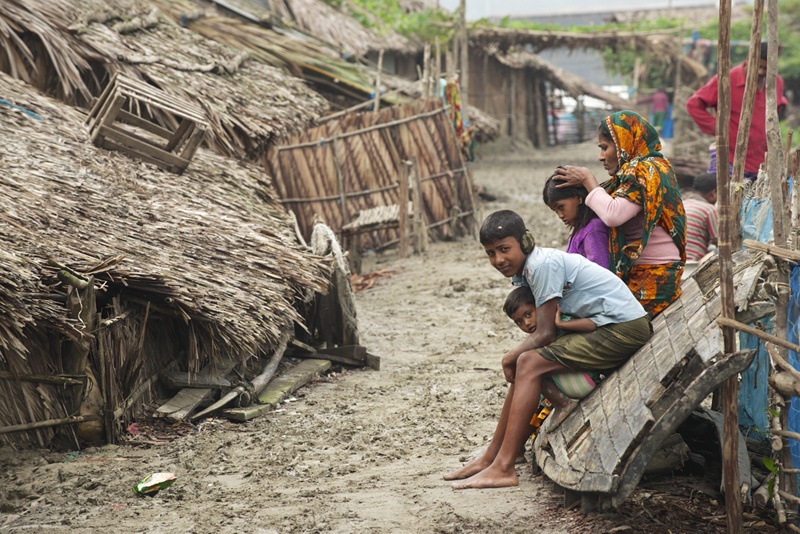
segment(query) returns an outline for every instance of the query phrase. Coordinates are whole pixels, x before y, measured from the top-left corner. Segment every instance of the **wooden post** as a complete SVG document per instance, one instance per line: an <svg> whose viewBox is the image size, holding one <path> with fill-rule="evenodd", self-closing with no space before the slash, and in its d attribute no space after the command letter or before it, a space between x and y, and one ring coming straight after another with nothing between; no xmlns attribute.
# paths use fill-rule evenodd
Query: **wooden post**
<svg viewBox="0 0 800 534"><path fill-rule="evenodd" d="M773 234L775 246L785 248L787 244L787 211L783 208L786 204L784 196L785 170L777 108L777 94L778 4L777 0L768 0L768 20L767 25L768 49L766 83L766 103L767 117L766 121L768 153L767 158L767 171L773 208ZM782 339L786 338L790 280L789 268L785 261L777 261L777 279L778 293L775 306L775 335ZM780 454L781 468L780 487L784 492L797 497L797 479L795 475L785 473L784 469L793 469L791 450L785 444ZM788 429L788 398L781 410L781 428ZM778 354L785 360L788 352L782 347L777 347ZM787 507L793 501L787 498Z"/></svg>
<svg viewBox="0 0 800 534"><path fill-rule="evenodd" d="M375 86L375 103L374 110L377 114L380 108L381 94L381 77L384 51L382 48L379 52L377 70Z"/></svg>
<svg viewBox="0 0 800 534"><path fill-rule="evenodd" d="M414 252L419 253L427 250L427 228L424 223L421 187L417 158L415 155L411 160L409 186L413 188L411 193L412 197L413 226L414 242Z"/></svg>
<svg viewBox="0 0 800 534"><path fill-rule="evenodd" d="M740 207L743 190L744 170L750 127L752 120L752 113L757 87L758 69L764 5L764 0L756 0L754 3L750 45L748 59L745 89L739 121L735 148L733 173L731 179L732 211L732 226L735 238L734 245L739 246L741 242L740 225ZM717 150L719 155L719 143Z"/></svg>
<svg viewBox="0 0 800 534"><path fill-rule="evenodd" d="M339 198L342 221L340 228L350 222L346 205L346 198L345 182L340 158L338 152L338 146L341 140L337 137L330 143L332 150L336 170L339 193Z"/></svg>
<svg viewBox="0 0 800 534"><path fill-rule="evenodd" d="M430 55L431 49L429 44L424 45L423 60L422 92L424 98L430 98L431 94L431 60Z"/></svg>
<svg viewBox="0 0 800 534"><path fill-rule="evenodd" d="M438 99L440 95L440 80L442 75L441 54L441 49L438 35L435 40L435 69L434 90L434 94Z"/></svg>
<svg viewBox="0 0 800 534"><path fill-rule="evenodd" d="M407 258L409 246L409 228L408 213L409 191L409 176L411 165L411 161L403 161L400 166L398 206L399 234L399 254L401 258Z"/></svg>
<svg viewBox="0 0 800 534"><path fill-rule="evenodd" d="M730 75L730 40L731 0L720 1L719 22L718 74L718 109L716 129L717 135L717 177L718 205L720 212L719 258L722 317L731 319L735 317L733 286L732 239L735 230L731 224L729 165ZM742 528L742 510L739 491L738 454L738 376L734 375L723 383L722 394L723 416L723 474L725 495L727 530L729 534L739 534ZM722 326L724 353L731 354L737 350L734 328Z"/></svg>
<svg viewBox="0 0 800 534"><path fill-rule="evenodd" d="M461 108L463 120L465 124L468 122L468 114L467 107L469 100L469 44L467 32L466 13L466 0L460 0L460 63L461 69L460 78L461 100Z"/></svg>
<svg viewBox="0 0 800 534"><path fill-rule="evenodd" d="M682 85L682 61L683 51L681 42L679 40L677 44L678 47L678 51L676 55L674 79L673 98L673 103L675 102L675 98L678 94L679 90ZM674 106L672 115L673 125L673 139L682 139L683 129L680 121L676 121L675 119ZM678 35L683 35L685 31L682 24Z"/></svg>

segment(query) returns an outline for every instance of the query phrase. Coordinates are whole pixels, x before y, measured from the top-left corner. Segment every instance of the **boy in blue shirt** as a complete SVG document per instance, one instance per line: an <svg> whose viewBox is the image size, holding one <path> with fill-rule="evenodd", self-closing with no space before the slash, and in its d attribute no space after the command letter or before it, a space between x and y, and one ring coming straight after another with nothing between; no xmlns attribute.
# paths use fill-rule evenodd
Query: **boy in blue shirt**
<svg viewBox="0 0 800 534"><path fill-rule="evenodd" d="M622 364L650 338L652 332L647 314L625 284L614 274L581 256L547 248L536 247L533 238L519 215L509 210L501 210L488 216L481 227L480 240L492 266L516 285L530 287L536 302L536 328L521 344L502 355L503 374L510 385L492 440L484 453L461 468L444 476L446 480L462 479L453 484L454 489L505 487L518 485L515 463L517 452L533 430L530 423L540 398L542 379L557 373L593 370L609 372ZM556 337L555 317L559 309L571 317L591 319L597 327L593 332L578 332Z"/></svg>

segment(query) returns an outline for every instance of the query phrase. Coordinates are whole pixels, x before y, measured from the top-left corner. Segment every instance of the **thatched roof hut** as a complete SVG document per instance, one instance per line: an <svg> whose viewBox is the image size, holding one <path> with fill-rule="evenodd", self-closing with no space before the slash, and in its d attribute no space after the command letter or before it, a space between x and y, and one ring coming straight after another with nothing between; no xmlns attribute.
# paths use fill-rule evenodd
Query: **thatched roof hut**
<svg viewBox="0 0 800 534"><path fill-rule="evenodd" d="M327 263L298 244L291 218L275 199L272 183L256 166L223 158L210 150L199 149L189 169L180 178L121 154L96 148L90 141L82 112L46 97L24 83L0 73L0 91L11 105L0 105L0 131L5 144L0 202L2 206L0 269L2 279L0 329L0 425L4 427L71 416L62 404L62 385L37 382L35 376L69 374L66 362L76 343L88 345L88 372L112 378L113 386L103 385L111 409L124 406L123 400L171 361L189 372L224 358L240 361L271 351L295 322L304 323L295 302L310 291L326 291ZM97 293L97 318L71 315L68 308L75 297L74 280L88 281ZM18 446L48 444L53 434L50 427L26 432L0 435Z"/></svg>
<svg viewBox="0 0 800 534"><path fill-rule="evenodd" d="M469 102L500 120L504 134L520 140L528 140L539 149L559 140L554 130L553 88L558 88L579 101L586 95L604 101L610 109L636 108L633 103L560 68L541 58L538 53L548 48L565 47L572 50L582 48L634 47L645 49L670 61L678 59L678 44L671 32L634 33L630 32L596 32L591 34L478 27L470 30ZM705 74L705 68L693 60L683 57L679 62L684 80L693 80ZM578 133L593 131L596 116L576 116L575 120Z"/></svg>
<svg viewBox="0 0 800 534"><path fill-rule="evenodd" d="M193 101L203 109L211 128L206 143L221 154L255 159L278 138L302 129L327 109L327 102L298 79L281 70L252 59L244 52L202 37L165 17L148 1L118 0L113 3L99 0L12 0L0 4L0 17L11 31L0 34L0 41L7 52L0 56L0 70L27 81L45 92L72 104L86 107L101 91L113 73L120 72L132 78L143 80L181 99Z"/></svg>
<svg viewBox="0 0 800 534"><path fill-rule="evenodd" d="M491 27L480 27L470 30L469 35L470 44L484 49L493 48L501 54L512 54L519 51L526 51L536 54L544 50L555 48L565 48L569 50L585 49L589 48L599 50L624 48L645 51L655 57L659 57L672 64L680 64L683 83L690 84L706 75L707 70L702 64L684 56L676 31L668 30L641 32L633 32L611 31L586 33L525 30Z"/></svg>

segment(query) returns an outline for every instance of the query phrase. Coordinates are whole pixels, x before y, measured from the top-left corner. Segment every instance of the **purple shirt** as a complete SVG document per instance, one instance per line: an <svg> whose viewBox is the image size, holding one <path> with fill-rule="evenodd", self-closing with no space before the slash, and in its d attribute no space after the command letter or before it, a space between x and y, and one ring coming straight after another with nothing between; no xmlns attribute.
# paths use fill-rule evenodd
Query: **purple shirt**
<svg viewBox="0 0 800 534"><path fill-rule="evenodd" d="M593 217L585 227L579 230L572 235L569 240L566 251L568 253L578 254L603 267L609 270L609 247L608 228L599 217Z"/></svg>

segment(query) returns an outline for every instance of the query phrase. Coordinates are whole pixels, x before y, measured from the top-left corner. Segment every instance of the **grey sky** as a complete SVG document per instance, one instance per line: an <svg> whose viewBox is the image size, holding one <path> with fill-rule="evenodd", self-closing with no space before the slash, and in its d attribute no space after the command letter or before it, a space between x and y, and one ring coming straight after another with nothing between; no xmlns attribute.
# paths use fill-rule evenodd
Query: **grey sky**
<svg viewBox="0 0 800 534"><path fill-rule="evenodd" d="M467 10L467 19L472 20L491 17L502 17L508 15L519 16L530 15L561 14L565 13L639 9L695 6L718 5L718 0L608 0L601 2L594 0L561 0L557 2L550 2L539 0L466 0ZM452 10L458 9L459 0L437 0L442 7Z"/></svg>

